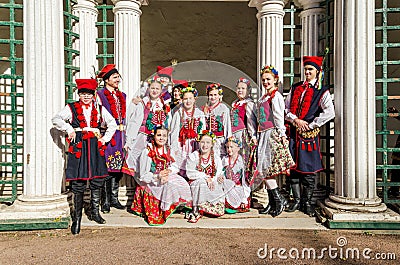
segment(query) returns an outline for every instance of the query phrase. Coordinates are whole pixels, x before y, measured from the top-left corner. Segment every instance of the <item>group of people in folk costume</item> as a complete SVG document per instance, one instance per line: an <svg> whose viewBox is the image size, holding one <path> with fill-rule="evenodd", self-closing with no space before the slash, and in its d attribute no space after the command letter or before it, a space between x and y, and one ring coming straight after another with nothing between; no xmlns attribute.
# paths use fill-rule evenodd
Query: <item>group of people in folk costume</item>
<svg viewBox="0 0 400 265"><path fill-rule="evenodd" d="M104 87L97 91L98 84L95 79L76 79L79 101L66 105L52 120L54 127L66 132L69 145L66 178L74 195L74 212L71 230L73 234L79 234L82 215L83 195L88 179L91 192L91 210L89 219L101 224L106 223L99 212L108 213L111 207L125 209L118 200L119 181L124 173L132 176L137 183L131 208L132 212L143 217L149 225L163 225L175 210L186 211L185 219L195 224L203 215L220 216L225 213L248 212L251 204L251 190L264 182L267 188L269 204L258 213L278 216L285 210L291 212L299 209L312 216L311 199L315 183L315 173L322 170L321 156L319 148L319 128L334 117L333 103L328 88L321 85L322 57L304 56L303 61L305 80L293 85L285 101L278 89L279 75L274 66L265 66L260 73L264 92L257 103L250 96L250 80L241 77L236 83L236 98L230 109L222 102L223 90L220 84L214 83L206 87L208 103L199 109L196 105L198 89L186 81L172 79L172 67L158 68L157 74L147 82L146 96L127 101L126 94L119 90L120 75L114 65L106 65L97 76L104 81ZM288 174L295 201L290 206L280 193L275 177L281 174ZM300 183L304 187L300 193Z"/></svg>

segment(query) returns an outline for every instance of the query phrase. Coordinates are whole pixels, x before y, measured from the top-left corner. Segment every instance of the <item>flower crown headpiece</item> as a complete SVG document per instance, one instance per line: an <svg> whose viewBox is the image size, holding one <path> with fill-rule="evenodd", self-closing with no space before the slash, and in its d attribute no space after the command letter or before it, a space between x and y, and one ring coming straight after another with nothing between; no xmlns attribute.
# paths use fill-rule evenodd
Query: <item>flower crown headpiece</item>
<svg viewBox="0 0 400 265"><path fill-rule="evenodd" d="M237 144L239 148L242 148L242 142L240 140L233 136L231 136L227 138L225 142L225 145L230 142Z"/></svg>
<svg viewBox="0 0 400 265"><path fill-rule="evenodd" d="M197 97L198 95L198 93L197 89L192 85L194 84L190 84L188 87L184 88L183 87L180 91L182 96L182 98L185 93L190 92L194 94L194 97Z"/></svg>
<svg viewBox="0 0 400 265"><path fill-rule="evenodd" d="M239 78L236 84L236 86L240 83L245 83L247 85L247 89L250 89L251 88L251 84L249 79L241 77L242 78Z"/></svg>
<svg viewBox="0 0 400 265"><path fill-rule="evenodd" d="M274 74L275 78L278 79L279 79L279 75L277 70L276 70L274 66L270 65L268 66L264 66L260 72L261 75L267 72L272 72L270 73Z"/></svg>
<svg viewBox="0 0 400 265"><path fill-rule="evenodd" d="M203 130L198 136L198 141L200 141L203 136L208 136L212 138L212 142L215 143L216 141L216 135L211 131L207 130Z"/></svg>
<svg viewBox="0 0 400 265"><path fill-rule="evenodd" d="M206 88L207 95L208 95L210 91L216 89L218 90L218 94L221 95L223 95L223 90L220 83L212 83L214 84L207 85Z"/></svg>
<svg viewBox="0 0 400 265"><path fill-rule="evenodd" d="M153 140L155 136L155 132L160 129L163 129L169 131L168 127L168 123L166 122L162 123L164 124L154 124L151 130L150 129L150 134L148 135L147 140L149 142L153 141Z"/></svg>

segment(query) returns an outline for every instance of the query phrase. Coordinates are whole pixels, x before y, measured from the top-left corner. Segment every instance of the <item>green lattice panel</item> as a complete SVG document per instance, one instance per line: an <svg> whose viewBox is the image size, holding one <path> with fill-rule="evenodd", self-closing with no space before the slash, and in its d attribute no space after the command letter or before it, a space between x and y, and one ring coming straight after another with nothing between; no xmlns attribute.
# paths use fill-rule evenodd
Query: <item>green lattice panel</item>
<svg viewBox="0 0 400 265"><path fill-rule="evenodd" d="M22 85L23 55L23 44L22 1L11 0L6 3L0 3L0 12L3 14L1 18L8 18L8 21L0 20L0 201L13 202L22 190L23 158L23 89Z"/></svg>
<svg viewBox="0 0 400 265"><path fill-rule="evenodd" d="M99 48L99 52L96 58L99 60L99 65L105 65L114 62L114 16L112 10L114 6L110 4L103 4L97 6L99 13L99 20L96 24L98 30L98 34L99 38L96 40L98 44Z"/></svg>
<svg viewBox="0 0 400 265"><path fill-rule="evenodd" d="M399 53L400 43L399 32L400 34L400 20L398 19L400 12L399 2L395 0L377 0L375 8L376 26L375 24L376 38L376 81L376 117L377 124L376 128L377 142L377 180L378 194L382 196L385 203L400 203L400 198L393 196L388 192L390 187L396 187L400 186L400 177L396 182L392 177L396 175L400 175L400 165L392 164L392 154L400 152L400 148L395 148L396 139L400 132L400 121L397 121L398 113L388 113L388 107L395 107L400 110L400 91L399 87L400 63Z"/></svg>
<svg viewBox="0 0 400 265"><path fill-rule="evenodd" d="M64 42L65 62L65 66L66 78L65 82L66 94L66 103L75 101L74 100L73 96L76 85L74 81L74 75L79 71L79 67L75 66L73 63L74 58L79 55L79 50L74 49L73 45L76 40L79 39L79 34L74 31L74 24L79 22L79 18L72 14L72 6L78 2L75 0L66 0L64 8Z"/></svg>

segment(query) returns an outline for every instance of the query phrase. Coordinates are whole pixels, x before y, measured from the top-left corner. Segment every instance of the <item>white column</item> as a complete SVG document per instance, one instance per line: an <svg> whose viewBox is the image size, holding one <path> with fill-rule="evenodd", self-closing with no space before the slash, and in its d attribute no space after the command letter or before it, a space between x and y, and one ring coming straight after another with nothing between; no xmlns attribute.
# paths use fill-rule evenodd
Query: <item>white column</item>
<svg viewBox="0 0 400 265"><path fill-rule="evenodd" d="M303 10L299 15L301 22L302 29L301 38L302 43L301 48L301 57L306 56L316 56L320 52L324 52L324 47L321 47L318 37L320 31L319 27L318 20L324 17L325 13L325 8L321 8L320 5L321 0L294 0L295 4L301 8L303 8ZM301 69L301 73L304 71Z"/></svg>
<svg viewBox="0 0 400 265"><path fill-rule="evenodd" d="M69 206L65 195L61 195L61 190L64 168L64 148L58 131L52 129L51 117L65 106L65 91L64 70L63 1L56 1L38 0L36 1L24 1L23 11L24 31L24 127L24 176L23 193L10 208L0 212L0 219L51 218L67 217L69 213Z"/></svg>
<svg viewBox="0 0 400 265"><path fill-rule="evenodd" d="M142 13L140 9L142 4L147 4L147 1L141 0L112 0L115 6L113 10L115 15L115 43L114 41L115 63L117 68L122 77L120 85L121 90L127 94L127 98L130 99L135 96L138 96L140 92L141 68L140 49L140 17Z"/></svg>
<svg viewBox="0 0 400 265"><path fill-rule="evenodd" d="M257 15L258 23L258 43L257 66L257 72L258 74L263 66L273 64L281 76L283 76L283 18L285 13L283 9L287 1L288 0L252 0L248 3L250 7L256 7L258 11ZM258 83L260 87L260 76L258 75Z"/></svg>
<svg viewBox="0 0 400 265"><path fill-rule="evenodd" d="M340 0L335 0L334 59L335 107L336 114L335 125L335 193L324 201L329 208L359 212L381 212L386 210L386 206L376 194L376 155L375 122L375 24L374 1Z"/></svg>
<svg viewBox="0 0 400 265"><path fill-rule="evenodd" d="M98 65L97 61L96 56L98 52L98 47L96 43L96 39L98 35L97 30L95 23L97 22L98 12L96 8L97 2L96 0L78 0L76 5L73 5L72 12L75 16L79 17L79 21L74 27L74 32L79 33L79 39L76 40L73 45L73 48L79 51L80 55L75 58L74 64L80 68L80 72L77 73L76 78L88 78L95 77L95 73L98 69Z"/></svg>
<svg viewBox="0 0 400 265"><path fill-rule="evenodd" d="M301 34L301 58L304 56L316 56L320 52L324 52L324 47L320 45L318 38L320 30L318 20L324 17L325 13L325 8L321 8L320 5L321 0L295 0L294 3L303 10L299 15L301 22L302 29ZM320 174L317 174L315 178L315 188L313 196L313 203L315 203L318 199L322 200L326 198L326 193L325 189L318 188L320 181ZM300 73L303 74L303 65L301 64L301 68ZM329 130L329 128L324 127L323 130Z"/></svg>

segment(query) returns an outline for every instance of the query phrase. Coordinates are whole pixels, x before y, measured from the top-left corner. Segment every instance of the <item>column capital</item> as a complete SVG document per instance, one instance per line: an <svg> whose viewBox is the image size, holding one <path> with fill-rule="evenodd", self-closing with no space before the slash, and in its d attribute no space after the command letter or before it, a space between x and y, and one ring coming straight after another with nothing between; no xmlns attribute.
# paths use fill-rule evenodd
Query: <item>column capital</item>
<svg viewBox="0 0 400 265"><path fill-rule="evenodd" d="M85 10L91 12L95 14L98 14L98 11L96 7L97 5L97 1L95 0L78 0L76 5L73 5L72 10Z"/></svg>
<svg viewBox="0 0 400 265"><path fill-rule="evenodd" d="M126 12L130 12L132 11L136 13L140 16L142 13L141 9L139 8L143 5L147 5L149 1L145 0L112 0L113 3L115 7L113 8L114 13L128 11Z"/></svg>
<svg viewBox="0 0 400 265"><path fill-rule="evenodd" d="M283 16L284 14L283 8L289 0L250 0L248 6L251 7L256 7L259 12L259 13L268 14L278 14Z"/></svg>
<svg viewBox="0 0 400 265"><path fill-rule="evenodd" d="M300 8L304 8L302 9L306 10L314 8L318 8L320 7L320 3L324 0L294 0L294 4Z"/></svg>
<svg viewBox="0 0 400 265"><path fill-rule="evenodd" d="M147 5L149 4L149 0L112 0L113 4L116 6L117 4L121 5L122 4L128 6L136 5L140 8L143 5Z"/></svg>
<svg viewBox="0 0 400 265"><path fill-rule="evenodd" d="M283 7L290 1L288 0L250 0L249 3L249 7L256 7L259 12L266 11L275 11L273 10L281 11L281 9L283 13Z"/></svg>

